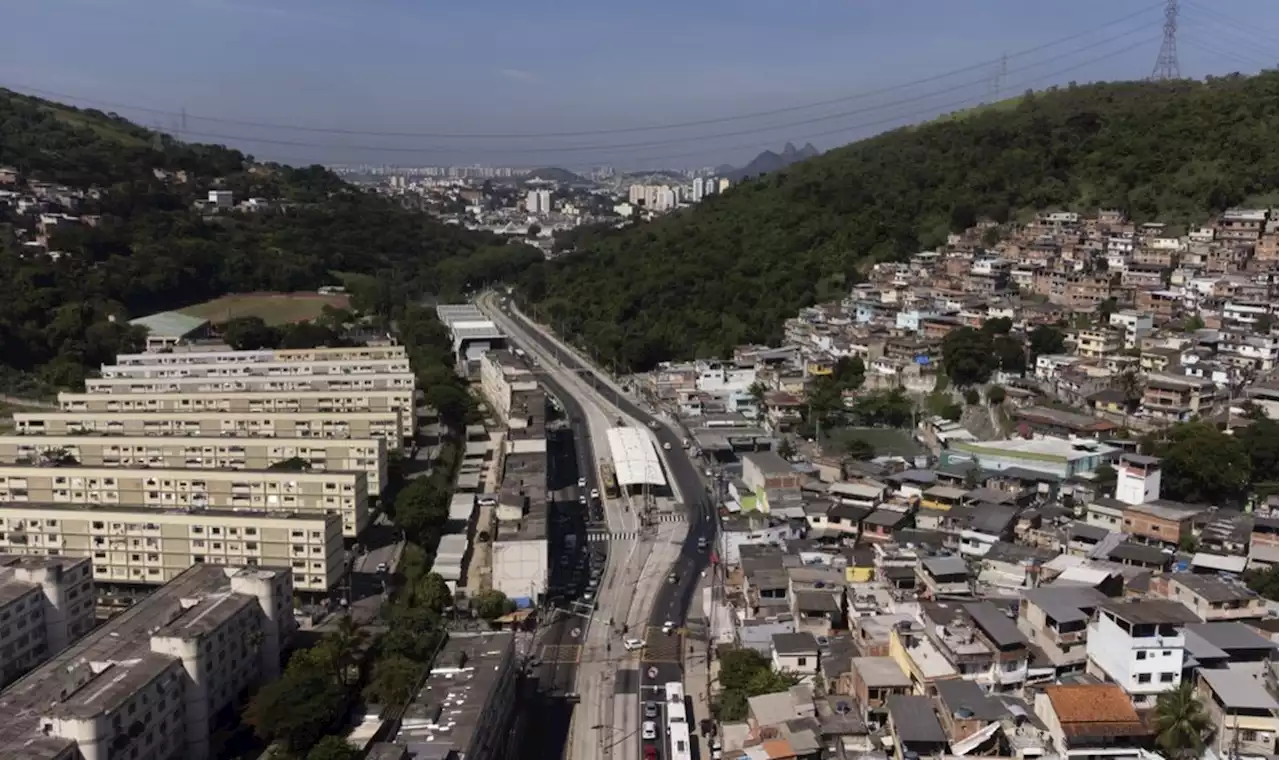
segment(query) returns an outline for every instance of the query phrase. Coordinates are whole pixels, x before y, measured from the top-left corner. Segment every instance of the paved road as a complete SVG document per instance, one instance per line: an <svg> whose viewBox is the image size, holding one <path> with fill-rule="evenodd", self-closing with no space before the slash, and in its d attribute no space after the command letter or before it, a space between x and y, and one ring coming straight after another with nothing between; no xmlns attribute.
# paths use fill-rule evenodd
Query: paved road
<svg viewBox="0 0 1280 760"><path fill-rule="evenodd" d="M559 352L561 363L574 371L600 393L610 396L624 413L646 425L657 423L654 431L660 443L671 446L664 454L669 472L685 501L688 512L689 529L673 568L678 582L664 584L656 597L648 622L650 635L646 638L650 643L640 664L640 689L643 694L656 693L654 689L667 682L684 680L678 655L688 646L679 634L670 635L671 641L660 645L662 627L668 621L679 627L683 626L701 573L709 564L709 552L698 549L698 539L705 539L708 545L713 546L717 525L715 511L694 462L683 452L681 437L626 397L616 394L613 386L602 379L594 368L587 366L573 354L553 345L553 340L517 310L504 303L504 314L517 322L547 350ZM659 721L659 739L665 740ZM664 746L660 756L670 756Z"/></svg>
<svg viewBox="0 0 1280 760"><path fill-rule="evenodd" d="M575 693L583 642L589 633L590 618L582 604L574 604L575 589L571 589L576 574L579 585L585 583L584 561L589 564L589 554L593 552L607 562L608 546L586 546L585 516L578 503L578 478L586 478L588 489L596 487L593 443L581 404L551 377L544 374L538 379L564 406L569 423L566 431L549 435L548 490L552 513L548 525L551 557L550 581L553 588L566 590L565 597L557 598L546 614L548 621L535 645L534 654L542 661L538 668L539 687L537 704L531 706L534 714L529 740L525 744L525 756L531 758L561 758L569 738L575 707L570 695ZM574 550L567 549L565 537L571 534L577 537Z"/></svg>

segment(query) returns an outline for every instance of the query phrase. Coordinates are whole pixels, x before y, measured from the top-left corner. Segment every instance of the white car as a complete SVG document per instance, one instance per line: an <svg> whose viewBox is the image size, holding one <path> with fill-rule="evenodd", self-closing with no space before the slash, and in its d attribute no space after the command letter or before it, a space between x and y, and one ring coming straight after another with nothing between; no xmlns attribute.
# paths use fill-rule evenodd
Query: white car
<svg viewBox="0 0 1280 760"><path fill-rule="evenodd" d="M644 648L645 642L642 640L634 638L625 638L623 641L624 648L628 651L635 651Z"/></svg>
<svg viewBox="0 0 1280 760"><path fill-rule="evenodd" d="M642 724L642 739L648 741L656 739L657 734L656 731L656 723L651 721L647 721Z"/></svg>
<svg viewBox="0 0 1280 760"><path fill-rule="evenodd" d="M585 478L580 477L578 480L578 488L584 488L587 486L587 482Z"/></svg>
<svg viewBox="0 0 1280 760"><path fill-rule="evenodd" d="M662 627L663 634L670 635L673 631L675 627L674 622L670 621L665 621Z"/></svg>
<svg viewBox="0 0 1280 760"><path fill-rule="evenodd" d="M600 497L600 493L598 489L593 488L590 492L590 498L593 500L598 500Z"/></svg>
<svg viewBox="0 0 1280 760"><path fill-rule="evenodd" d="M669 442L665 442L663 445L663 449L667 451L669 451L673 448Z"/></svg>

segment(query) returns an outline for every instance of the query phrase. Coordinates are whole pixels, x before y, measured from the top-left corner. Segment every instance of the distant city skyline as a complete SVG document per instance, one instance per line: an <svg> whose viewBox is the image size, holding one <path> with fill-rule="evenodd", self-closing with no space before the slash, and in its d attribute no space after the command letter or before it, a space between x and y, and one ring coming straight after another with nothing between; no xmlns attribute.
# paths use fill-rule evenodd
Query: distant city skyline
<svg viewBox="0 0 1280 760"><path fill-rule="evenodd" d="M570 0L547 7L507 2L432 6L389 0L355 6L327 0L123 0L45 0L6 8L10 37L0 51L0 86L117 113L194 141L224 143L271 160L375 165L616 166L622 169L744 164L762 150L810 141L824 150L900 125L1059 83L1143 78L1151 73L1159 49L1163 2L1081 0L1066 6L998 0L969 5L930 0L901 3L736 2L682 3L655 0L641 8ZM1239 0L1220 5L1198 0L1181 2L1178 47L1181 74L1194 78L1274 67L1280 10L1274 2Z"/></svg>

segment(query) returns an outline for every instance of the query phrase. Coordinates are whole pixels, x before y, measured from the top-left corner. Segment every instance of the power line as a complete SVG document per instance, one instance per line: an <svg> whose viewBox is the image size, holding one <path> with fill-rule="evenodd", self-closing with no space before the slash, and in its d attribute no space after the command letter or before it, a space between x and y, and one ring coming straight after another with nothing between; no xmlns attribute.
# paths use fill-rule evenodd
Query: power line
<svg viewBox="0 0 1280 760"><path fill-rule="evenodd" d="M1162 43L1150 78L1154 80L1165 80L1180 79L1180 73L1176 45L1178 13L1178 0L1167 0L1165 8L1165 20L1163 26Z"/></svg>
<svg viewBox="0 0 1280 760"><path fill-rule="evenodd" d="M509 140L596 136L669 130L726 123L786 114L843 103L938 81L957 75L998 65L1003 59L1024 57L1089 35L1103 28L1117 25L1149 13L1165 4L1165 0L1160 1L1095 27L994 59L987 60L947 72L907 82L812 103L728 116L672 123L609 129L531 133L452 133L356 130L231 119L220 117L189 114L189 119L227 125L311 133L372 137L427 138L446 139L498 139ZM171 110L92 99L38 88L18 85L19 90L65 101L85 103L104 108L129 110L151 114L176 115Z"/></svg>
<svg viewBox="0 0 1280 760"><path fill-rule="evenodd" d="M890 107L915 103L950 94L967 87L989 85L990 77L984 74L981 78L897 100L790 122L734 131L632 143L614 143L582 145L486 148L489 152L501 152L527 154L570 154L603 151L614 151L661 147L787 130L857 116L879 112ZM279 146L352 150L398 154L458 153L469 149L457 147L419 146L338 145L301 140L259 137L248 135L189 131L188 135L212 140L239 141ZM1144 29L1135 28L1023 66L1027 69L1045 65L1061 59L1075 56L1083 52L1131 37ZM1132 50L1131 45L1117 52ZM848 131L846 126L837 131Z"/></svg>
<svg viewBox="0 0 1280 760"><path fill-rule="evenodd" d="M811 140L829 136L841 135L870 128L891 127L916 119L983 105L983 101L972 96L925 110L921 109L877 120L799 136L796 140ZM1142 39L1131 46L1111 51L1065 68L1018 83L1009 89L1015 91L1024 91L1041 86L1064 75L1093 64L1130 52L1134 49L1153 43L1161 37L1157 35ZM705 150L671 154L636 157L630 160L640 162L655 162L701 155L705 154ZM733 151L767 148L769 144L755 143L722 147L715 150Z"/></svg>
<svg viewBox="0 0 1280 760"><path fill-rule="evenodd" d="M1277 50L1273 44L1269 44L1257 38L1256 34L1243 32L1197 6L1185 4L1180 9L1180 14L1192 24L1193 30L1203 27L1219 38L1218 42L1241 48L1240 52L1246 52L1274 62Z"/></svg>

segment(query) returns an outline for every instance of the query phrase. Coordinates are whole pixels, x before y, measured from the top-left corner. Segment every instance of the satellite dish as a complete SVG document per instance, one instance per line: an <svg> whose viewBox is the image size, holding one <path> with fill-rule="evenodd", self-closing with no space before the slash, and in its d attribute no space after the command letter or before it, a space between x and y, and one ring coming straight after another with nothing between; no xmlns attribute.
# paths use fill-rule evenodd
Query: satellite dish
<svg viewBox="0 0 1280 760"><path fill-rule="evenodd" d="M955 717L959 719L969 719L974 717L974 713L971 709L962 706L956 709L954 713Z"/></svg>
<svg viewBox="0 0 1280 760"><path fill-rule="evenodd" d="M852 710L851 706L848 702L844 701L839 701L835 707L835 711L839 714L843 715L848 713Z"/></svg>

